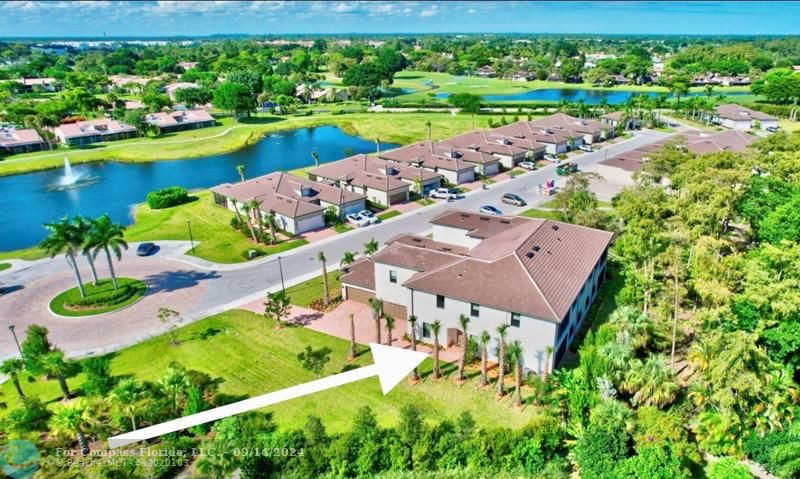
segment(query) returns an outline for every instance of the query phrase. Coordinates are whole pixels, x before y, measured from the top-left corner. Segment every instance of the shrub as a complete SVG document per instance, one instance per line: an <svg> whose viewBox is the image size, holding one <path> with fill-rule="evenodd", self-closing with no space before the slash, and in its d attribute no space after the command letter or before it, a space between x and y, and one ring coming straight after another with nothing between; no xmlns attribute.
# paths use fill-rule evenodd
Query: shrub
<svg viewBox="0 0 800 479"><path fill-rule="evenodd" d="M69 307L94 307L115 305L126 301L132 297L137 293L137 289L128 284L123 284L116 290L112 290L105 292L92 294L84 298L77 298L64 303Z"/></svg>
<svg viewBox="0 0 800 479"><path fill-rule="evenodd" d="M186 189L178 186L173 186L154 191L147 194L146 199L147 205L152 209L163 209L187 203L191 200Z"/></svg>
<svg viewBox="0 0 800 479"><path fill-rule="evenodd" d="M707 475L708 479L750 479L753 477L746 466L737 462L735 459L729 458L721 458L721 459L711 464L708 468Z"/></svg>

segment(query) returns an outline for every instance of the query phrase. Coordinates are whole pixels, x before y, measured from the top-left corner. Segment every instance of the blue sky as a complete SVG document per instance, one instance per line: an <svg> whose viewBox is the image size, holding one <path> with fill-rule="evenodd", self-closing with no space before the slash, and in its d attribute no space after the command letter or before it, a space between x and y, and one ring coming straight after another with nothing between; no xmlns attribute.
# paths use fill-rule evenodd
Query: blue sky
<svg viewBox="0 0 800 479"><path fill-rule="evenodd" d="M478 32L648 34L800 34L800 2L476 2L403 2L381 1L369 2L213 1L204 2L160 1L131 2L119 1L64 1L56 2L4 1L0 36L132 36L156 36L171 35L202 36L216 34L357 33L419 33Z"/></svg>

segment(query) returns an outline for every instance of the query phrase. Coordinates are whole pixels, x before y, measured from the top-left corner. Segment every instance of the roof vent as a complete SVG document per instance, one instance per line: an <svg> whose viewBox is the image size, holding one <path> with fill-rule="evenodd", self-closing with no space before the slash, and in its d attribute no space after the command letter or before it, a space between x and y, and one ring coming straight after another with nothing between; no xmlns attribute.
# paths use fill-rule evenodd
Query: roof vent
<svg viewBox="0 0 800 479"><path fill-rule="evenodd" d="M422 241L422 239L418 238L412 238L413 243L414 242L421 243Z"/></svg>
<svg viewBox="0 0 800 479"><path fill-rule="evenodd" d="M532 259L534 257L534 253L533 252L529 252L527 253L526 254L527 258Z"/></svg>
<svg viewBox="0 0 800 479"><path fill-rule="evenodd" d="M551 225L551 228L556 231L559 229L559 226L554 224L555 225Z"/></svg>
<svg viewBox="0 0 800 479"><path fill-rule="evenodd" d="M483 221L488 221L486 222L490 221L490 219L486 217L481 217L480 220Z"/></svg>
<svg viewBox="0 0 800 479"><path fill-rule="evenodd" d="M509 220L500 220L500 223L503 224L511 224Z"/></svg>
<svg viewBox="0 0 800 479"><path fill-rule="evenodd" d="M540 248L537 244L536 246L533 246L532 250L536 252L537 252L541 249Z"/></svg>
<svg viewBox="0 0 800 479"><path fill-rule="evenodd" d="M440 249L444 252L452 252L452 248L446 247L444 247Z"/></svg>

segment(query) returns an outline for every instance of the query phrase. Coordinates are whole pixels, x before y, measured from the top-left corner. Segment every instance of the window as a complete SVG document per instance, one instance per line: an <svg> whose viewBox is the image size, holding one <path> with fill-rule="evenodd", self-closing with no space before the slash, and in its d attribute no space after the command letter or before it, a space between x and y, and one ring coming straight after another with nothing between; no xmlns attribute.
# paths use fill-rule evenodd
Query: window
<svg viewBox="0 0 800 479"><path fill-rule="evenodd" d="M479 317L479 313L480 305L475 303L471 303L470 309L470 313L472 317Z"/></svg>
<svg viewBox="0 0 800 479"><path fill-rule="evenodd" d="M397 283L397 275L396 271L392 270L390 270L389 273L389 279L390 283Z"/></svg>
<svg viewBox="0 0 800 479"><path fill-rule="evenodd" d="M431 327L430 323L423 322L422 325L422 336L425 338L430 338L431 336Z"/></svg>
<svg viewBox="0 0 800 479"><path fill-rule="evenodd" d="M518 313L511 313L511 318L510 325L513 327L520 327L521 321L520 323L521 315Z"/></svg>
<svg viewBox="0 0 800 479"><path fill-rule="evenodd" d="M445 305L445 297L442 295L437 295L436 298L436 307L440 309L444 309Z"/></svg>

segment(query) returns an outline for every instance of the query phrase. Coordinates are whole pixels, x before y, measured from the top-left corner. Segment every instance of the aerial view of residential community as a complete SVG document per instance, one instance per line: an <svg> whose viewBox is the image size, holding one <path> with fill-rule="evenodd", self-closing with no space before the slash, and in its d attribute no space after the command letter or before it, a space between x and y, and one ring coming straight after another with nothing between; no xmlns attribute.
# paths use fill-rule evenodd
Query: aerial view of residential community
<svg viewBox="0 0 800 479"><path fill-rule="evenodd" d="M693 479L800 478L800 2L139 1L135 2L5 1L0 9L0 469L11 479L242 478L474 478Z"/></svg>

